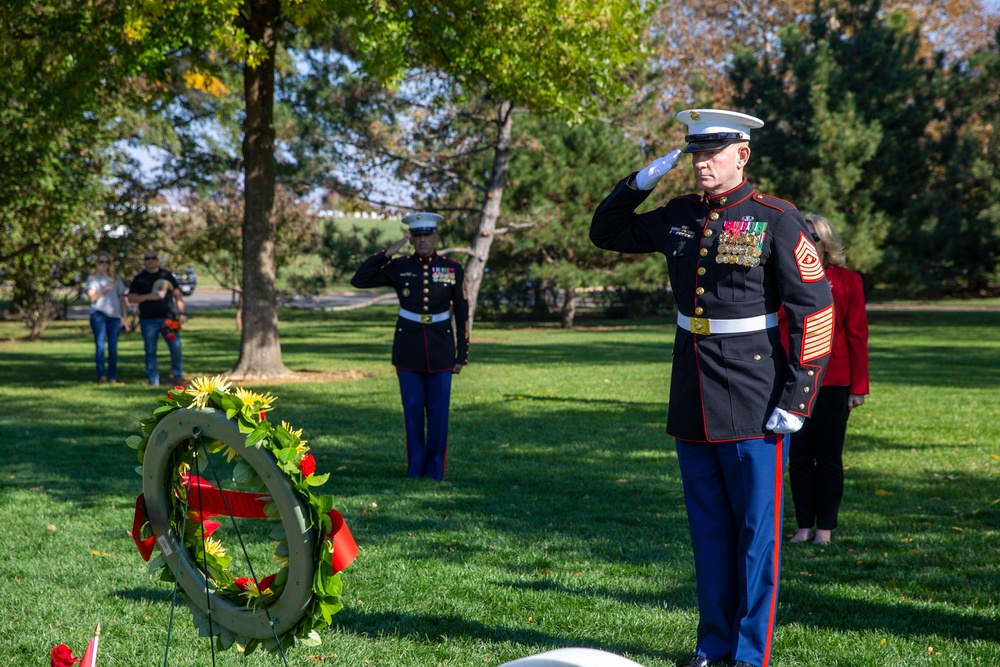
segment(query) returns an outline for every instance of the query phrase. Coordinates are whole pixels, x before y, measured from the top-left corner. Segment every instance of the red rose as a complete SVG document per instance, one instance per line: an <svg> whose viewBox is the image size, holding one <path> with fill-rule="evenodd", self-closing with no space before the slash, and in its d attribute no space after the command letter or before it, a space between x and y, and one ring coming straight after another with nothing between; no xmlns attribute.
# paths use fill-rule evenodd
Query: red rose
<svg viewBox="0 0 1000 667"><path fill-rule="evenodd" d="M59 644L51 650L51 667L71 667L80 659L73 656L69 647L64 644Z"/></svg>
<svg viewBox="0 0 1000 667"><path fill-rule="evenodd" d="M267 415L265 411L261 410L259 413L260 420L262 421L266 421L267 417Z"/></svg>
<svg viewBox="0 0 1000 667"><path fill-rule="evenodd" d="M314 457L310 454L306 454L300 462L300 469L303 475L306 477L313 475L316 469L316 462Z"/></svg>
<svg viewBox="0 0 1000 667"><path fill-rule="evenodd" d="M186 391L187 388L183 385L175 385L174 390L181 391Z"/></svg>
<svg viewBox="0 0 1000 667"><path fill-rule="evenodd" d="M175 338L175 334L171 333L167 333L164 338L168 341L173 341Z"/></svg>

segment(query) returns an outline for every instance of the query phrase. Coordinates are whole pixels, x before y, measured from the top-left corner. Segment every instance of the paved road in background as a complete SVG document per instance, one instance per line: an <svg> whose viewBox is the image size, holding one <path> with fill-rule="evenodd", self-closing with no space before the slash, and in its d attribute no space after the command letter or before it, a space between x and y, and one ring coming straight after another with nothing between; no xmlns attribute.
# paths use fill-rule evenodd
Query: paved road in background
<svg viewBox="0 0 1000 667"><path fill-rule="evenodd" d="M326 294L314 299L296 298L280 304L287 307L309 309L322 309L336 307L344 307L359 306L372 300L378 294L371 292L339 292ZM233 304L231 291L226 290L196 289L194 293L184 298L185 308L193 312L215 310L236 309ZM89 306L82 305L70 307L68 314L68 319L85 319L89 317ZM395 294L389 294L393 299Z"/></svg>

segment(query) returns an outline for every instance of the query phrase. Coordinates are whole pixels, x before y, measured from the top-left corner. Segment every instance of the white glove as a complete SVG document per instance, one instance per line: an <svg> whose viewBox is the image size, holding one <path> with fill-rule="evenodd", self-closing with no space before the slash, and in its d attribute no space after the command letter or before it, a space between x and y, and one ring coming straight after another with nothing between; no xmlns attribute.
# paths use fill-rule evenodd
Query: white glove
<svg viewBox="0 0 1000 667"><path fill-rule="evenodd" d="M681 153L681 149L676 149L663 157L656 159L645 168L637 173L635 179L636 187L641 190L650 190L654 187L661 177L674 168Z"/></svg>
<svg viewBox="0 0 1000 667"><path fill-rule="evenodd" d="M804 418L776 407L766 424L766 428L775 433L787 434L796 432L801 429L804 424Z"/></svg>

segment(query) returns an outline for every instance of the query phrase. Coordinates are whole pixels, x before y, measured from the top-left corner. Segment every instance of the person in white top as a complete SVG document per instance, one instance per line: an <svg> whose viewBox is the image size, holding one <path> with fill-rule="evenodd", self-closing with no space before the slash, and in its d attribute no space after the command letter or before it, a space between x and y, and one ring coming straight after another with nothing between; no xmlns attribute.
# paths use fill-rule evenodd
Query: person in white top
<svg viewBox="0 0 1000 667"><path fill-rule="evenodd" d="M127 319L123 325L123 318L127 311L126 293L127 289L121 278L117 276L110 255L102 251L96 255L96 271L87 278L85 285L85 291L91 303L90 314L90 321L95 340L95 359L98 382L119 385L124 384L117 379L117 345L119 334L122 328L128 330ZM105 346L107 350L107 364L105 360Z"/></svg>

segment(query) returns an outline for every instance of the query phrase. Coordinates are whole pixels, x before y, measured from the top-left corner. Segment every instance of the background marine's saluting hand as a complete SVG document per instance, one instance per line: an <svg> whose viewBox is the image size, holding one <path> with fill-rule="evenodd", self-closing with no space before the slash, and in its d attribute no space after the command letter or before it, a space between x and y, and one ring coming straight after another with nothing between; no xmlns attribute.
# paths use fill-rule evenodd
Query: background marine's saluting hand
<svg viewBox="0 0 1000 667"><path fill-rule="evenodd" d="M390 257L400 250L410 239L410 234L407 234L406 236L390 245L384 252L387 257Z"/></svg>

